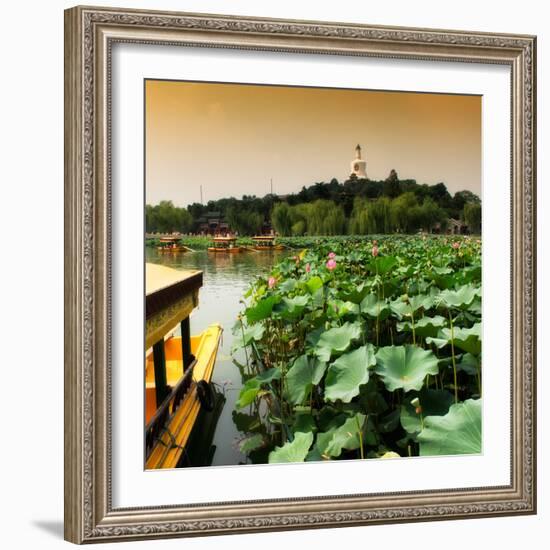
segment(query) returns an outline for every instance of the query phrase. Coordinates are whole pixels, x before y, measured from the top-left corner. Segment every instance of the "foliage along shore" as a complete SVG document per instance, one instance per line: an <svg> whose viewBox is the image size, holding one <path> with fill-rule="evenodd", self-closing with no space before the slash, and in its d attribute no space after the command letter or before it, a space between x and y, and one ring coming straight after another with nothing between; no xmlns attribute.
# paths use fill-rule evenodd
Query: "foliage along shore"
<svg viewBox="0 0 550 550"><path fill-rule="evenodd" d="M384 240L390 238L398 238L404 241L408 239L413 240L419 237L415 235L402 235L398 236L378 235L349 235L325 236L276 237L276 242L285 246L289 249L299 251L306 248L323 247L330 247L334 244L348 245L369 243L373 240ZM180 237L178 243L187 247L193 250L205 250L212 245L212 237L197 235L189 235ZM236 242L237 246L250 247L255 245L254 241L249 237L238 237ZM160 238L146 238L146 246L151 247L155 247L160 245ZM434 239L438 237L433 235L428 237ZM453 238L452 236L440 237L441 238Z"/></svg>
<svg viewBox="0 0 550 550"><path fill-rule="evenodd" d="M393 169L386 180L378 181L351 177L342 184L333 178L330 182L318 182L298 192L283 196L270 194L260 197L245 195L241 198L230 197L210 201L206 204L194 203L185 208L176 206L170 201L162 201L156 205L146 205L145 215L147 233L162 232L200 233L201 224L208 224L209 215L228 224L230 231L249 236L260 233L263 227L270 226L281 236L399 233L414 233L420 229L428 231L438 225L443 232L449 218L460 219L469 227L471 233L479 233L481 226L481 202L478 196L471 191L463 190L451 195L443 182L434 185L420 184L411 179L400 179Z"/></svg>
<svg viewBox="0 0 550 550"><path fill-rule="evenodd" d="M480 453L481 445L482 370L481 365L481 240L468 237L390 237L365 240L328 239L278 263L267 277L257 277L246 294L247 304L234 328L234 359L241 372L243 384L233 415L234 422L243 435L238 448L254 463L266 463Z"/></svg>

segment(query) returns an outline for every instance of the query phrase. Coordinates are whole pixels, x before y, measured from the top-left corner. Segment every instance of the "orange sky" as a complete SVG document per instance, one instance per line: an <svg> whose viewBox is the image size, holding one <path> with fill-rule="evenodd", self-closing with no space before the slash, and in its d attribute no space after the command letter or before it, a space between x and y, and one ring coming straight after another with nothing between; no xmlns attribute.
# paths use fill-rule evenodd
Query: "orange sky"
<svg viewBox="0 0 550 550"><path fill-rule="evenodd" d="M414 178L419 183L433 184L443 180L451 193L467 188L480 195L481 183L481 97L399 92L161 81L148 80L146 84L146 202L153 205L162 200L172 200L178 207L200 201L200 187L202 183L204 202L223 197L250 194L261 196L269 193L272 177L274 193L281 194L295 192L318 181L329 181L334 177L343 182L348 176L356 145L361 143L369 179L385 179L392 168L396 170L400 178Z"/></svg>

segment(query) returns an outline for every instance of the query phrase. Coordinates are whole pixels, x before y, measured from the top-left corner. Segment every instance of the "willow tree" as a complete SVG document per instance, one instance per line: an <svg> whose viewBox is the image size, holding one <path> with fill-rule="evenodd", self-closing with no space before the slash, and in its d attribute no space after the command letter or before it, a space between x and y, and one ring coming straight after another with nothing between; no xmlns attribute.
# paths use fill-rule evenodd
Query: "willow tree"
<svg viewBox="0 0 550 550"><path fill-rule="evenodd" d="M271 215L271 222L273 227L277 233L281 236L290 236L292 231L292 221L290 212L292 208L285 202L281 202L276 204L273 208Z"/></svg>
<svg viewBox="0 0 550 550"><path fill-rule="evenodd" d="M391 200L386 197L381 197L375 200L356 199L350 222L350 232L356 234L386 234L392 232L391 213Z"/></svg>
<svg viewBox="0 0 550 550"><path fill-rule="evenodd" d="M261 230L264 220L263 215L259 212L247 210L241 207L235 206L230 206L226 212L227 221L231 229L238 232L242 236L250 236L258 234Z"/></svg>
<svg viewBox="0 0 550 550"><path fill-rule="evenodd" d="M418 205L416 197L413 192L407 192L392 200L391 205L391 223L394 230L404 233L410 233L414 231L416 211L414 210Z"/></svg>
<svg viewBox="0 0 550 550"><path fill-rule="evenodd" d="M292 224L291 230L292 236L301 236L307 233L308 229L308 220L310 215L311 209L311 204L307 203L303 203L292 206L289 211Z"/></svg>
<svg viewBox="0 0 550 550"><path fill-rule="evenodd" d="M367 205L367 200L357 197L354 202L354 205L350 219L349 230L351 234L360 235L364 235L369 233L369 211Z"/></svg>
<svg viewBox="0 0 550 550"><path fill-rule="evenodd" d="M332 201L320 199L310 204L307 221L307 233L310 235L342 235L346 233L346 219L343 209Z"/></svg>
<svg viewBox="0 0 550 550"><path fill-rule="evenodd" d="M468 227L471 233L475 233L477 234L481 233L481 219L482 209L481 204L474 202L469 202L464 205L463 216L464 214L464 220Z"/></svg>

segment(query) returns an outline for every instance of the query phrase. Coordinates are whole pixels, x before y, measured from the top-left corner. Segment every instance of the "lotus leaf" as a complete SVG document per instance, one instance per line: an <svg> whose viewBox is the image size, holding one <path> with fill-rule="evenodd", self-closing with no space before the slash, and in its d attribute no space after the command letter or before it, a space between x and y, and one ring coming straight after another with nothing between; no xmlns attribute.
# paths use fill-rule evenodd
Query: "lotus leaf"
<svg viewBox="0 0 550 550"><path fill-rule="evenodd" d="M453 404L445 416L429 416L424 419L424 428L417 437L420 445L420 456L466 454L477 454L481 452L482 445L481 432L482 399L469 399L461 403Z"/></svg>
<svg viewBox="0 0 550 550"><path fill-rule="evenodd" d="M370 293L370 288L366 283L362 283L351 290L347 291L342 291L340 294L340 298L345 301L349 301L355 304L360 304L364 298Z"/></svg>
<svg viewBox="0 0 550 550"><path fill-rule="evenodd" d="M269 453L268 462L270 463L285 463L304 462L310 447L313 442L314 436L312 432L307 433L301 432L297 432L294 437L293 441L285 443L282 447L276 447L273 451Z"/></svg>
<svg viewBox="0 0 550 550"><path fill-rule="evenodd" d="M343 449L350 450L358 449L360 446L359 432L362 431L366 418L366 416L360 413L351 417L347 418L345 422L340 426L323 433L317 435L316 447L322 457L337 457L341 455Z"/></svg>
<svg viewBox="0 0 550 550"><path fill-rule="evenodd" d="M260 383L268 383L273 380L277 380L281 378L281 369L278 367L274 367L262 372L255 377Z"/></svg>
<svg viewBox="0 0 550 550"><path fill-rule="evenodd" d="M239 444L239 450L243 453L247 453L254 450L258 449L264 445L264 437L260 434L254 434L242 440Z"/></svg>
<svg viewBox="0 0 550 550"><path fill-rule="evenodd" d="M405 403L401 406L400 419L402 427L409 433L413 434L421 431L422 427L422 422L421 417L432 416L441 416L446 414L453 401L453 395L449 392L445 390L438 390L423 388L419 393L413 392L406 394ZM417 413L416 408L411 402L417 398L422 411Z"/></svg>
<svg viewBox="0 0 550 550"><path fill-rule="evenodd" d="M296 359L286 375L286 381L288 396L292 404L300 404L306 399L313 385L318 385L327 367L326 362L322 362L318 358L310 357L303 355Z"/></svg>
<svg viewBox="0 0 550 550"><path fill-rule="evenodd" d="M297 414L293 425L293 429L294 433L299 432L316 432L316 427L315 420L311 414Z"/></svg>
<svg viewBox="0 0 550 550"><path fill-rule="evenodd" d="M362 301L360 305L360 309L362 313L364 313L370 317L375 318L382 320L386 319L390 313L390 308L388 303L384 300L379 300L376 294L372 293L365 297Z"/></svg>
<svg viewBox="0 0 550 550"><path fill-rule="evenodd" d="M271 315L274 305L280 301L280 297L277 295L273 295L264 298L260 300L252 307L247 308L245 313L248 323L254 323L262 320L267 318Z"/></svg>
<svg viewBox="0 0 550 550"><path fill-rule="evenodd" d="M248 380L240 391L239 396L236 402L236 408L243 408L253 403L257 396L261 388L261 382L255 378L251 378L253 379Z"/></svg>
<svg viewBox="0 0 550 550"><path fill-rule="evenodd" d="M250 415L243 413L238 412L234 410L232 413L232 418L235 425L240 432L252 432L263 426L260 421L256 415Z"/></svg>
<svg viewBox="0 0 550 550"><path fill-rule="evenodd" d="M454 339L454 347L475 355L479 355L481 352L481 323L476 323L470 328L466 328L454 327L452 331L450 328L445 328L439 331L437 337L430 337L426 338L426 343L430 344L433 343L436 347L441 348L450 344Z"/></svg>
<svg viewBox="0 0 550 550"><path fill-rule="evenodd" d="M237 347L248 346L253 340L260 340L263 336L265 330L264 326L258 323L247 327L237 326L241 324L239 322L234 329L234 342Z"/></svg>
<svg viewBox="0 0 550 550"><path fill-rule="evenodd" d="M393 267L397 265L398 261L395 257L389 256L378 256L373 262L373 267L379 275L384 275L388 273Z"/></svg>
<svg viewBox="0 0 550 550"><path fill-rule="evenodd" d="M391 310L401 319L404 317L412 317L415 313L421 309L428 310L434 305L434 298L429 295L416 295L407 297L403 296L395 300L390 303Z"/></svg>
<svg viewBox="0 0 550 550"><path fill-rule="evenodd" d="M376 366L375 371L382 379L389 392L401 388L405 391L416 390L420 390L427 374L438 374L438 361L434 354L430 351L424 350L415 346L407 345L405 346L389 346L380 348L376 354Z"/></svg>
<svg viewBox="0 0 550 550"><path fill-rule="evenodd" d="M414 327L415 329L415 334L424 337L432 336L433 337L437 335L439 329L445 326L447 321L444 317L437 315L433 317L422 317L415 321ZM412 331L412 320L407 320L396 324L397 330L409 332Z"/></svg>
<svg viewBox="0 0 550 550"><path fill-rule="evenodd" d="M329 401L335 401L339 399L348 404L352 399L358 395L360 391L360 386L366 384L369 379L369 367L374 366L376 362L373 345L369 344L350 352L346 353L338 358L329 366L325 383L325 399Z"/></svg>
<svg viewBox="0 0 550 550"><path fill-rule="evenodd" d="M296 285L296 280L292 278L287 278L289 279L286 279L280 284L279 289L281 292L286 293L292 292L295 289Z"/></svg>
<svg viewBox="0 0 550 550"><path fill-rule="evenodd" d="M312 276L306 283L306 285L310 293L313 294L323 286L323 282L321 278L318 276Z"/></svg>
<svg viewBox="0 0 550 550"><path fill-rule="evenodd" d="M439 298L442 303L448 308L463 308L471 304L476 297L480 295L480 288L470 284L461 286L458 290L445 290L440 293Z"/></svg>
<svg viewBox="0 0 550 550"><path fill-rule="evenodd" d="M328 362L333 354L340 354L346 351L349 347L352 341L358 339L361 334L361 326L358 322L352 323L347 322L340 327L333 328L326 331L321 334L315 348L315 353L321 361Z"/></svg>
<svg viewBox="0 0 550 550"><path fill-rule="evenodd" d="M349 301L345 302L341 300L335 300L331 302L329 308L329 312L331 312L333 317L341 318L347 315L354 314L358 314L359 309L358 305L353 303Z"/></svg>
<svg viewBox="0 0 550 550"><path fill-rule="evenodd" d="M299 295L292 298L288 298L284 297L281 302L275 306L274 310L284 318L293 318L297 317L301 315L305 307L309 301L309 297L306 295Z"/></svg>
<svg viewBox="0 0 550 550"><path fill-rule="evenodd" d="M481 367L479 358L475 356L470 353L465 353L462 357L461 361L458 363L457 368L460 370L462 370L468 374L474 376L478 374Z"/></svg>

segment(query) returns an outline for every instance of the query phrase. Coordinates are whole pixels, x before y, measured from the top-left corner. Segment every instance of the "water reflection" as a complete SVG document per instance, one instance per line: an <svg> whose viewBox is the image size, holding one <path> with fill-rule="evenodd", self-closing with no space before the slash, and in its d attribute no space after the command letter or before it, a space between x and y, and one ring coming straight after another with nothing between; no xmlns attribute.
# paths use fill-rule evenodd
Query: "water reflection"
<svg viewBox="0 0 550 550"><path fill-rule="evenodd" d="M260 252L247 251L237 254L209 253L205 251L188 252L180 254L159 254L155 248L146 248L146 261L165 265L177 269L199 269L203 271L203 285L199 293L199 306L191 315L191 327L192 333L200 332L213 322L219 322L224 328L223 339L218 354L212 380L216 384L225 387L226 401L216 428L213 443L216 447L211 465L230 465L244 462L245 458L235 446L235 440L240 436L231 418L234 404L242 385L239 371L231 359L232 335L231 330L242 307L241 300L251 281L258 275L264 274L270 270L271 266L289 253L284 251Z"/></svg>

